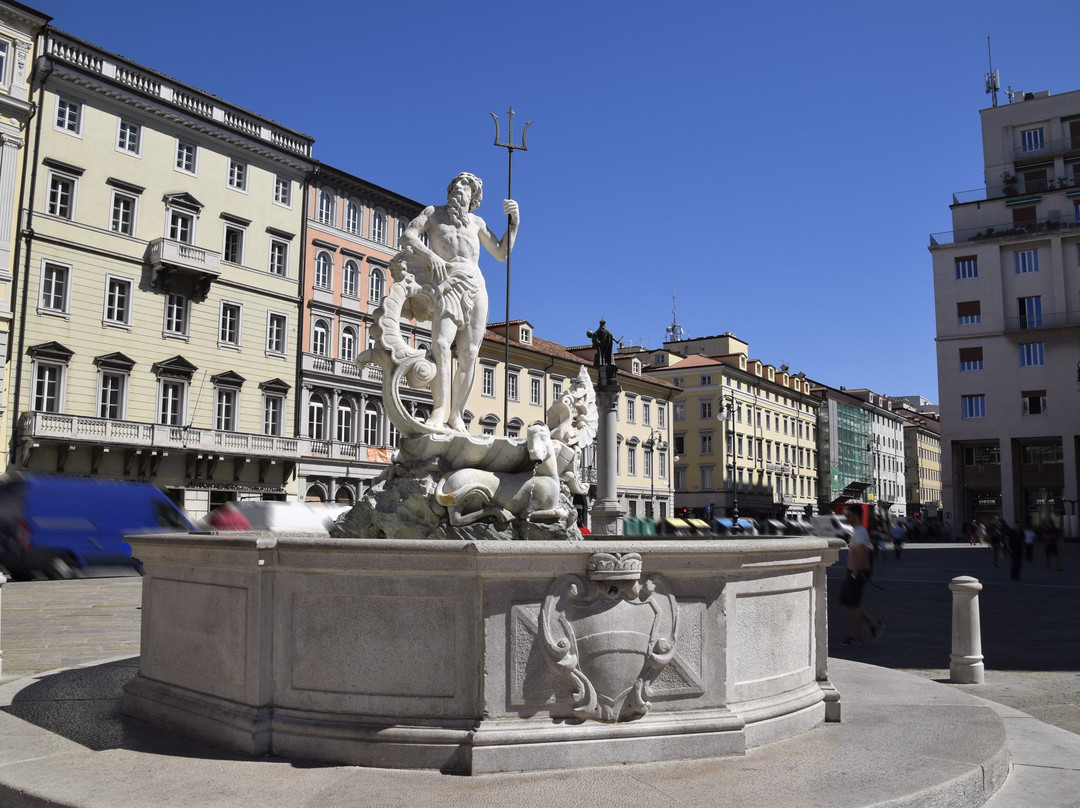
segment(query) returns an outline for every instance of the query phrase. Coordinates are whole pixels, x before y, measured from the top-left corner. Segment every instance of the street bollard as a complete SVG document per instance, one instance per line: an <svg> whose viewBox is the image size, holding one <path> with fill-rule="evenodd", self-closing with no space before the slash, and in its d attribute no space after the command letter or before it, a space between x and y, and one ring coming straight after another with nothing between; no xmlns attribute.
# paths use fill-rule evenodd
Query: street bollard
<svg viewBox="0 0 1080 808"><path fill-rule="evenodd" d="M978 595L983 586L976 578L969 576L961 576L952 579L948 587L953 593L952 618L952 648L950 658L950 680L955 683L968 684L982 684L984 680L984 667L981 646L981 634Z"/></svg>

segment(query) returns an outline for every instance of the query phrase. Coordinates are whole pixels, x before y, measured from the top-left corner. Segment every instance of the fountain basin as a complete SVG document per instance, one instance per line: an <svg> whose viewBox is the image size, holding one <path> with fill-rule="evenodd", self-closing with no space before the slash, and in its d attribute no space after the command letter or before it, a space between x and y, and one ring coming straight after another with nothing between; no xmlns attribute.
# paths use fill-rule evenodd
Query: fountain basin
<svg viewBox="0 0 1080 808"><path fill-rule="evenodd" d="M839 720L839 700L827 677L825 569L836 560L842 541L811 537L660 541L625 536L579 542L428 541L233 534L131 536L132 552L144 562L141 671L125 690L125 713L233 750L359 765L475 773L727 756L808 730L825 720Z"/></svg>

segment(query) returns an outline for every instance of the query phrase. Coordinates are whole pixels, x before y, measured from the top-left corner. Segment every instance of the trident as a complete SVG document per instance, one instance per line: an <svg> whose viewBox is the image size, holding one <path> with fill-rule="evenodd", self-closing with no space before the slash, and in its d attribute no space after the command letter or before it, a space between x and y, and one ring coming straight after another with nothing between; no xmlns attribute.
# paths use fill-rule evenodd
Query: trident
<svg viewBox="0 0 1080 808"><path fill-rule="evenodd" d="M503 420L504 436L508 436L508 424L509 386L510 368L509 357L510 333L510 250L508 249L506 257L506 296L505 319L504 384L504 416ZM494 120L496 129L494 145L508 149L508 187L507 198L512 200L513 158L514 150L527 150L526 139L527 130L533 121L526 122L521 134L521 145L514 145L513 128L514 111L512 107L508 110L509 119L508 128L508 142L500 142L499 119L495 113L489 113ZM507 232L509 233L511 218L508 213L507 220Z"/></svg>

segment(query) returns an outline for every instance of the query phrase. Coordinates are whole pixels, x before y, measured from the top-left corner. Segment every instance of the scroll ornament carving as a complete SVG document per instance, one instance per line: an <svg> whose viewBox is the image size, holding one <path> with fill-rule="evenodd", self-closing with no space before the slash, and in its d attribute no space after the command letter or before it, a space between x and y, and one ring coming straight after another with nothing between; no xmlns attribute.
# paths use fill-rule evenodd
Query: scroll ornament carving
<svg viewBox="0 0 1080 808"><path fill-rule="evenodd" d="M678 607L667 581L661 575L643 575L641 555L635 553L595 553L589 558L586 577L568 573L553 581L541 607L539 640L550 666L573 682L572 709L576 717L613 723L645 716L651 706L649 699L651 684L674 657L678 630Z"/></svg>

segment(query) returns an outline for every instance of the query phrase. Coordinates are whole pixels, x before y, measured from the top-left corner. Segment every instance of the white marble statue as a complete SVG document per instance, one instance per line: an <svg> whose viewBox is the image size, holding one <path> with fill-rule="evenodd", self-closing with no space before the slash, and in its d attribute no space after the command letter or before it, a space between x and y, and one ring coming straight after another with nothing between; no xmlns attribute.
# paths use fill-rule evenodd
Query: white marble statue
<svg viewBox="0 0 1080 808"><path fill-rule="evenodd" d="M473 386L477 356L487 326L488 297L479 265L480 247L486 248L497 260L504 261L513 246L519 222L518 204L512 200L504 200L503 208L511 220L507 231L500 240L474 211L480 204L482 197L482 180L464 171L450 182L446 206L427 206L407 227L400 240L405 249L392 260L398 273L410 274L421 290L405 313L432 322L431 356L434 363L434 375L430 381L434 406L427 424L455 432L467 432L462 415ZM452 349L456 347L457 369L453 369Z"/></svg>
<svg viewBox="0 0 1080 808"><path fill-rule="evenodd" d="M563 495L558 466L558 453L546 425L537 423L527 429L527 446L529 458L535 465L531 472L507 473L474 468L459 469L443 476L436 489L436 500L447 509L452 527L464 527L488 516L505 523L517 519L535 522L555 522L569 520L573 510Z"/></svg>

